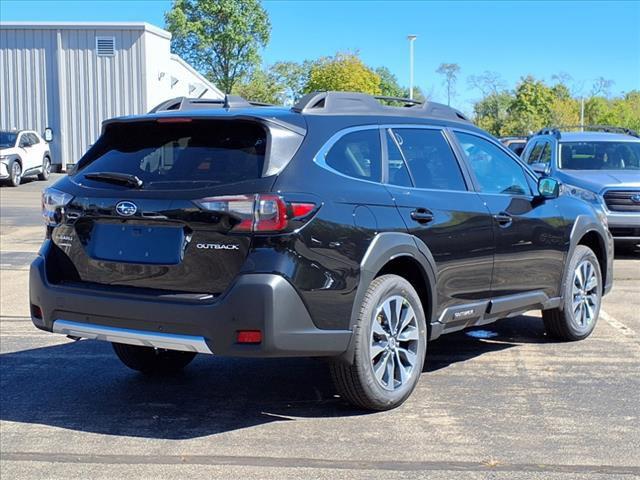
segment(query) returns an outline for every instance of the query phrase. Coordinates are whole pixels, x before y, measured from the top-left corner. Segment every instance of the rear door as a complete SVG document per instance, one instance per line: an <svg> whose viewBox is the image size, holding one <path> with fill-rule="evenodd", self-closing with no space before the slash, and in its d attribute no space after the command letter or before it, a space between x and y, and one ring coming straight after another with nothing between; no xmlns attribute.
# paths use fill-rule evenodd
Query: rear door
<svg viewBox="0 0 640 480"><path fill-rule="evenodd" d="M536 291L542 291L550 297L557 295L562 273L566 247L562 228L564 221L555 201L544 200L534 196L535 183L519 162L508 154L498 143L470 132L455 131L461 153L466 158L479 194L488 207L493 217L493 228L496 240L495 260L492 285L492 297ZM544 149L544 142L540 142L540 154Z"/></svg>
<svg viewBox="0 0 640 480"><path fill-rule="evenodd" d="M79 163L78 170L70 178L79 192L65 210L68 221L55 229L52 236L57 248L58 281L172 292L219 294L227 288L237 275L249 251L256 206L265 212L278 211L277 200L257 195L271 190L275 176L263 177L267 144L267 130L261 123L249 121L227 121L184 120L186 121L116 123L109 126L95 145ZM130 182L125 178L138 179L140 183Z"/></svg>
<svg viewBox="0 0 640 480"><path fill-rule="evenodd" d="M440 310L439 315L446 311L451 315L442 321L466 323L482 315L486 306L482 301L490 297L494 249L492 222L489 212L477 193L468 188L468 179L458 163L450 146L446 132L442 128L420 127L387 127L384 132L389 172L389 188L409 231L425 243L433 255L437 268L437 293ZM457 312L456 307L465 306L462 312ZM477 307L469 306L480 301Z"/></svg>

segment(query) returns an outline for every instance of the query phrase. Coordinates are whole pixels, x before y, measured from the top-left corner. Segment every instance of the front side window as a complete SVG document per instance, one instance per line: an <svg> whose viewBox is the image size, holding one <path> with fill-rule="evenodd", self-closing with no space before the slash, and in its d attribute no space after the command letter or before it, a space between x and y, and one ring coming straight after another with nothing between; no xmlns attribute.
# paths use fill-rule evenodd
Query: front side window
<svg viewBox="0 0 640 480"><path fill-rule="evenodd" d="M530 165L536 163L537 163L544 145L543 142L540 142L540 141L535 144L533 148L530 152L527 162Z"/></svg>
<svg viewBox="0 0 640 480"><path fill-rule="evenodd" d="M377 128L351 132L344 135L332 146L325 156L325 162L327 166L347 176L377 182L381 181L381 150L379 130Z"/></svg>
<svg viewBox="0 0 640 480"><path fill-rule="evenodd" d="M408 166L409 170L417 188L464 191L467 189L462 173L451 148L440 130L427 129L396 128L394 133Z"/></svg>
<svg viewBox="0 0 640 480"><path fill-rule="evenodd" d="M523 168L512 158L491 142L475 135L455 132L470 166L474 173L482 192L486 193L501 194L530 195L531 191Z"/></svg>
<svg viewBox="0 0 640 480"><path fill-rule="evenodd" d="M35 145L39 143L40 143L37 135L36 135L32 133L29 134L30 140L31 145Z"/></svg>
<svg viewBox="0 0 640 480"><path fill-rule="evenodd" d="M27 133L23 133L20 137L19 143L19 147L24 148L26 148L30 146L30 141L29 136Z"/></svg>
<svg viewBox="0 0 640 480"><path fill-rule="evenodd" d="M539 158L538 163L542 163L546 165L548 165L551 161L551 145L549 142L545 142L544 147Z"/></svg>
<svg viewBox="0 0 640 480"><path fill-rule="evenodd" d="M569 170L640 170L640 142L563 142L560 146L560 161L559 168Z"/></svg>

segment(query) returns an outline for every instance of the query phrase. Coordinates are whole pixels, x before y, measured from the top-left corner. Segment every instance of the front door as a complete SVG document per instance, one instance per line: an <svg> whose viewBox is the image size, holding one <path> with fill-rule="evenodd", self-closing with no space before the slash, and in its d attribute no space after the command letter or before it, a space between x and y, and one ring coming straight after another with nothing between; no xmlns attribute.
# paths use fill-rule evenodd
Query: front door
<svg viewBox="0 0 640 480"><path fill-rule="evenodd" d="M468 132L456 131L455 135L468 164L480 195L492 215L496 244L492 289L492 297L541 291L549 297L557 296L560 285L566 247L560 226L564 221L555 201L542 199L534 194L534 181L520 163L495 142Z"/></svg>

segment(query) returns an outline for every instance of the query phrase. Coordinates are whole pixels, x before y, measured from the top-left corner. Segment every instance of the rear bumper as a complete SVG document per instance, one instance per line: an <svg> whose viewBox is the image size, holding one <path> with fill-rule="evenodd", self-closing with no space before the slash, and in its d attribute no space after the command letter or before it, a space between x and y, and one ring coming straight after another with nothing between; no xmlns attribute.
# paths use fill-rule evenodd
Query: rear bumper
<svg viewBox="0 0 640 480"><path fill-rule="evenodd" d="M30 268L30 302L41 309L42 318L32 317L34 325L43 330L80 337L178 350L194 351L229 356L267 357L304 356L336 356L346 351L352 333L347 330L323 330L316 327L296 290L287 280L277 274L248 274L240 276L226 294L214 300L174 300L162 296L134 295L111 292L107 289L98 291L85 288L51 284L47 280L45 260L50 246L47 240ZM261 330L263 341L259 344L240 344L235 341L238 330Z"/></svg>

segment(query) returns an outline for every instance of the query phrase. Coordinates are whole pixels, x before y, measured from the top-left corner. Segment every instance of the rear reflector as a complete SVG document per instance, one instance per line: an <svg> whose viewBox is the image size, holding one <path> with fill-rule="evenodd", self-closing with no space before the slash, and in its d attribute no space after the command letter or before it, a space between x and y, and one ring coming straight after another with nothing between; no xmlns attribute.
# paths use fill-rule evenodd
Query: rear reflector
<svg viewBox="0 0 640 480"><path fill-rule="evenodd" d="M32 317L40 320L43 318L43 314L41 308L36 305L32 304L30 305L31 315Z"/></svg>
<svg viewBox="0 0 640 480"><path fill-rule="evenodd" d="M262 342L262 332L259 330L242 330L237 332L237 343L244 344L258 344Z"/></svg>
<svg viewBox="0 0 640 480"><path fill-rule="evenodd" d="M291 207L292 217L295 218L304 217L310 213L315 208L315 204L311 203L291 203Z"/></svg>

